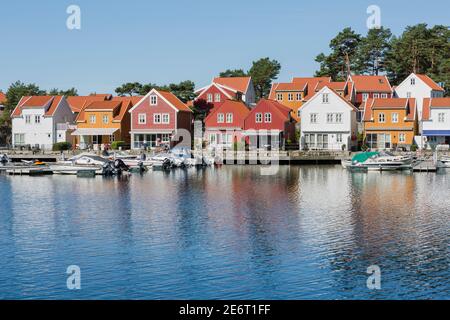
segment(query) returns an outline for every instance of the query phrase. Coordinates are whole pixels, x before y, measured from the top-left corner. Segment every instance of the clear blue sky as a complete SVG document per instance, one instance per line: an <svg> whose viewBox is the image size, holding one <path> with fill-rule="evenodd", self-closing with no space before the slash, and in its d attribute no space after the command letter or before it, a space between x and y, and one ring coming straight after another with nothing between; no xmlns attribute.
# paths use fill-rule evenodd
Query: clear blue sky
<svg viewBox="0 0 450 320"><path fill-rule="evenodd" d="M0 87L4 92L14 80L37 83L42 89L76 87L80 94L111 92L120 84L129 81L150 82L162 84L190 79L199 87L205 85L218 73L228 68L249 68L253 60L267 56L277 60L283 65L279 80L288 81L293 76L311 76L317 68L314 58L319 53L328 50L329 40L345 27L349 26L361 33L366 33L367 7L372 4L381 6L382 24L398 34L408 25L425 22L431 25L440 24L449 25L450 2L446 0L400 0L396 1L378 0L312 1L290 0L225 0L177 0L153 1L135 0L117 1L95 0L49 0L31 1L16 0L2 2L0 9ZM72 3L81 7L81 30L70 31L66 28L67 8Z"/></svg>

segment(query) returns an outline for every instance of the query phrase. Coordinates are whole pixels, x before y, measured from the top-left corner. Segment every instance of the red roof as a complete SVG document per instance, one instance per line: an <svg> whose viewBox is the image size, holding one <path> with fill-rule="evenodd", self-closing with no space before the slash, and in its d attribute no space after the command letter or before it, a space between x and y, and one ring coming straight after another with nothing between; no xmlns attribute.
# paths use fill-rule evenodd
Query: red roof
<svg viewBox="0 0 450 320"><path fill-rule="evenodd" d="M76 120L78 122L85 122L85 111L89 111L106 110L113 112L114 117L112 121L121 121L128 110L133 106L132 97L115 97L110 100L104 101L94 101L87 105L80 111L78 116Z"/></svg>
<svg viewBox="0 0 450 320"><path fill-rule="evenodd" d="M173 106L180 111L192 112L192 111L189 107L176 97L173 93L167 91L155 90Z"/></svg>
<svg viewBox="0 0 450 320"><path fill-rule="evenodd" d="M423 106L422 117L423 120L429 120L431 113L431 108L450 108L450 97L445 97L447 98L425 98L423 102Z"/></svg>
<svg viewBox="0 0 450 320"><path fill-rule="evenodd" d="M244 128L244 121L250 112L250 111L247 107L243 102L230 100L226 100L223 104L216 108L206 117L205 122L205 127L237 127ZM217 113L233 113L233 123L217 123Z"/></svg>
<svg viewBox="0 0 450 320"><path fill-rule="evenodd" d="M386 76L381 76L359 75L353 75L349 77L354 84L356 92L381 92L392 93L392 88Z"/></svg>
<svg viewBox="0 0 450 320"><path fill-rule="evenodd" d="M101 101L110 100L112 96L109 94L92 94L94 95L86 96L73 96L67 97L67 101L73 113L79 113L84 107L92 102L97 101Z"/></svg>
<svg viewBox="0 0 450 320"><path fill-rule="evenodd" d="M0 92L0 105L6 102L6 95L2 92Z"/></svg>
<svg viewBox="0 0 450 320"><path fill-rule="evenodd" d="M304 97L306 101L313 96L319 90L326 84L329 84L331 81L331 77L296 77L289 83L273 83L268 99L275 100L276 96L276 92L281 91L304 91L308 90L308 95Z"/></svg>
<svg viewBox="0 0 450 320"><path fill-rule="evenodd" d="M426 75L422 74L417 74L415 75L419 78L429 86L432 90L439 91L444 91L444 89L436 83L436 82Z"/></svg>
<svg viewBox="0 0 450 320"><path fill-rule="evenodd" d="M16 107L13 111L11 115L12 117L16 117L21 116L23 108L43 108L48 107L45 112L44 116L52 116L56 110L58 106L64 97L62 96L23 96Z"/></svg>
<svg viewBox="0 0 450 320"><path fill-rule="evenodd" d="M377 109L407 109L407 120L414 120L416 117L416 99L412 98L391 98L375 99L371 98L366 101L364 108L364 117L363 121L371 121L373 117L372 114L372 110Z"/></svg>
<svg viewBox="0 0 450 320"><path fill-rule="evenodd" d="M243 93L246 93L250 83L251 79L251 77L218 77L214 79L213 78L213 82L220 85L224 86Z"/></svg>

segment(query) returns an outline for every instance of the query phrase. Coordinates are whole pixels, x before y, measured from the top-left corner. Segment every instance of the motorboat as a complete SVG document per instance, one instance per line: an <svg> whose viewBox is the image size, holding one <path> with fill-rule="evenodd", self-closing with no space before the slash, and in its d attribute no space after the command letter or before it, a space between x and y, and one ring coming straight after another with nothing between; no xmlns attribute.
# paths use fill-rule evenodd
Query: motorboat
<svg viewBox="0 0 450 320"><path fill-rule="evenodd" d="M441 157L438 161L438 166L441 168L450 168L450 156L445 156Z"/></svg>
<svg viewBox="0 0 450 320"><path fill-rule="evenodd" d="M351 170L355 170L359 168L363 167L369 171L389 171L404 170L408 170L412 169L412 163L413 159L409 156L405 156L401 155L397 156L389 152L382 151L380 152L364 152L356 155L350 160L342 160L341 165L345 168Z"/></svg>

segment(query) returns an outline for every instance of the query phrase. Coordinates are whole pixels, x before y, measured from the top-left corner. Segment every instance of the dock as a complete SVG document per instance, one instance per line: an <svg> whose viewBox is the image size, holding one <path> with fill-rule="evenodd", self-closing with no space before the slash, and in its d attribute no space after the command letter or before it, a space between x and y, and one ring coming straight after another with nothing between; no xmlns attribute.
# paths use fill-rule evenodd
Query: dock
<svg viewBox="0 0 450 320"><path fill-rule="evenodd" d="M425 160L419 162L414 165L413 166L413 172L437 172L438 168L433 160Z"/></svg>

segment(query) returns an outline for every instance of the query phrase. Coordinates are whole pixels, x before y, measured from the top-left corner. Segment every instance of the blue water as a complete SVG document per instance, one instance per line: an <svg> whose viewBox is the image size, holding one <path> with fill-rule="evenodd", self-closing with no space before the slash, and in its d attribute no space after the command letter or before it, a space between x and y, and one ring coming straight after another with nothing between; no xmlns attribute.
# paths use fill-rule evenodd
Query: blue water
<svg viewBox="0 0 450 320"><path fill-rule="evenodd" d="M450 285L449 252L450 174L350 173L337 166L281 167L276 176L262 176L258 167L235 167L215 169L178 171L170 173L156 172L119 179L65 177L61 176L38 177L0 176L0 299L7 299L262 299L450 299ZM68 290L66 269L70 264L81 267L81 290ZM366 268L377 264L381 269L381 290L368 290Z"/></svg>

